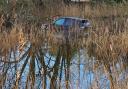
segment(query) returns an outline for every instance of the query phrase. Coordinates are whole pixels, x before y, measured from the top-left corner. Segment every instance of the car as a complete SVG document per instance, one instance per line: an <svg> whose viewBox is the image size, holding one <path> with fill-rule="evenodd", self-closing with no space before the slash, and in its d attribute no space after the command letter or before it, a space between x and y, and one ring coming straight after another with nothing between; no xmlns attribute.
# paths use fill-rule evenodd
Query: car
<svg viewBox="0 0 128 89"><path fill-rule="evenodd" d="M60 27L58 26L63 26L65 28L72 27L76 27L76 26L80 28L81 29L83 29L91 27L91 24L89 20L81 18L75 17L61 17L59 18L54 21L53 20L53 25L57 26Z"/></svg>

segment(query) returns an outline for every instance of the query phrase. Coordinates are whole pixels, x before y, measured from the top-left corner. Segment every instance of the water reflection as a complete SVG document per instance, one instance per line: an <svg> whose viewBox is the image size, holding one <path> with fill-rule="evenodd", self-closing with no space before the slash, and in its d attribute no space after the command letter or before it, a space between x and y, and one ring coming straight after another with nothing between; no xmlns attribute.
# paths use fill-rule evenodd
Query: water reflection
<svg viewBox="0 0 128 89"><path fill-rule="evenodd" d="M120 57L118 60L114 61L116 60L111 61L110 58L112 57L101 55L103 56L99 56L93 55L97 53L95 53L95 44L93 43L89 48L89 45L87 50L86 46L87 46L85 42L84 41L88 38L83 37L79 37L71 40L70 38L58 39L53 39L53 36L49 35L52 32L47 32L47 35L43 35L44 33L42 32L38 32L34 37L30 36L29 40L27 40L25 45L24 45L22 50L11 50L7 51L6 55L2 56L1 54L0 71L0 88L3 89L113 89L122 88L126 89L128 85L127 82L128 77L127 60L126 56L123 56L126 58ZM30 34L30 35L34 33L35 32L31 33ZM44 50L44 45L46 46L45 48ZM94 34L93 36L90 36L93 38ZM100 55L102 54L101 52Z"/></svg>

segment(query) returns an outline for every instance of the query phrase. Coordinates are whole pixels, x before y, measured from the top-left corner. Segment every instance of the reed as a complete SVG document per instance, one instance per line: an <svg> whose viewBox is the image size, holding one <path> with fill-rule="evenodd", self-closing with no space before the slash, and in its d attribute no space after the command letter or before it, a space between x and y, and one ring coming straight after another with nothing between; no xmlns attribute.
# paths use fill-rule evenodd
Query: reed
<svg viewBox="0 0 128 89"><path fill-rule="evenodd" d="M36 77L35 70L36 70L35 65L36 62L39 62L39 66L41 65L40 71L43 71L41 78L42 78L42 87L45 89L46 87L46 80L49 75L50 81L51 89L53 89L58 86L61 89L62 89L61 85L57 85L57 79L59 74L59 81L62 82L62 74L63 67L65 72L65 88L69 89L68 88L70 85L70 67L73 56L81 49L87 49L87 55L89 60L94 58L95 60L93 71L96 73L100 66L103 66L102 72L105 73L107 77L110 82L110 89L127 89L128 84L127 83L128 78L127 77L122 81L118 82L118 78L121 73L117 73L120 71L113 72L117 67L118 62L120 65L121 72L127 71L128 65L128 60L127 62L128 54L128 30L127 32L128 26L128 7L127 3L125 4L108 5L106 4L90 4L92 5L84 4L73 4L65 5L64 3L57 0L55 2L52 0L51 1L45 0L42 3L37 0L37 2L29 1L31 3L28 4L27 1L22 2L17 2L19 1L14 0L13 5L13 11L7 12L11 15L10 20L15 19L13 26L9 28L5 26L6 20L7 8L2 7L5 9L4 14L2 10L0 13L0 60L3 64L3 66L9 66L1 69L0 75L5 76L1 82L0 80L0 88L6 85L6 76L5 74L9 67L10 68L9 64L12 60L10 55L13 51L16 56L17 50L20 53L25 52L25 48L27 48L27 44L30 43L31 47L22 59L26 60L20 71L21 75L19 76L21 77L27 63L29 64L30 68L28 69L29 73L27 76L26 88L27 87L35 88ZM65 39L63 34L58 36L54 29L50 24L50 28L45 32L44 29L41 29L41 23L51 23L54 16L59 16L57 15L64 16L76 16L78 17L89 18L93 26L86 31L89 35L87 37L83 36L79 37L69 37L68 41ZM52 56L56 58L55 64L54 64L53 68L48 67L45 62L45 47ZM97 79L101 77L96 74L97 80L96 78L91 87L95 89L99 89L98 83L101 81ZM13 88L20 86L22 87L22 85L15 84ZM16 79L16 83L20 82L21 80ZM15 57L13 61L17 62ZM54 71L52 76L51 71ZM56 2L59 2L58 6ZM49 60L53 60L50 57ZM40 5L41 6L37 6L37 4ZM18 71L16 67L15 70ZM22 6L20 9L20 5ZM16 62L15 65L16 66Z"/></svg>

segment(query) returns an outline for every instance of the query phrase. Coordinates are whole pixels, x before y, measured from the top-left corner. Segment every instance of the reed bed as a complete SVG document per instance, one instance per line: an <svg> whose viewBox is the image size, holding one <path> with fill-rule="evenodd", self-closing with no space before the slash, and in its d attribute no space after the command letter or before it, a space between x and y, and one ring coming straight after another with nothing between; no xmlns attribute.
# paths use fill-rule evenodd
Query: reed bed
<svg viewBox="0 0 128 89"><path fill-rule="evenodd" d="M32 2L28 4L22 3L23 2L18 3L17 6L21 3L22 7L20 12L14 8L11 14L14 19L15 16L15 22L12 27L8 28L1 24L7 19L3 17L3 14L0 14L1 18L0 19L0 32L1 30L0 37L0 60L4 66L8 66L8 68L3 68L3 72L0 72L0 76L1 75L5 77L0 81L0 89L6 84L6 75L4 75L10 66L5 64L11 62L10 58L10 53L18 51L22 53L25 49L28 42L32 45L27 53L23 58L25 61L21 69L20 70L20 77L18 77L18 72L15 73L17 77L13 87L14 89L18 89L18 85L19 86L23 87L17 82L21 82L20 78L28 62L29 66L30 66L29 70L29 74L25 76L27 76L26 88L29 88L31 83L34 85L30 87L34 89L36 79L35 68L35 59L42 65L40 71L43 71L42 76L43 74L42 81L42 87L45 89L46 87L46 76L50 76L50 89L54 89L58 86L60 89L64 89L59 84L62 82L61 75L63 67L65 68L65 88L69 89L68 88L70 81L70 67L73 55L75 55L79 50L83 49L87 49L87 55L89 60L94 58L96 62L95 62L93 66L93 70L96 74L99 67L103 66L103 73L106 73L107 77L110 82L110 89L127 89L128 83L127 84L128 79L127 74L123 81L118 81L118 76L119 78L120 73L114 72L112 71L116 70L118 63L120 66L121 72L127 71L128 67L128 30L128 9L127 11L128 5L126 4L121 4L110 6L112 5L100 4L92 5L80 4L76 4L66 5L61 2L58 6L53 0L50 2L45 1L44 5L37 7L38 2L36 5ZM51 23L53 18L59 15L60 16L74 16L86 18L89 18L93 26L87 30L89 31L83 32L89 34L87 37L83 36L77 38L69 36L68 42L65 38L63 34L56 36L58 33L55 32L51 24L50 27L46 32L45 29L41 29L41 23ZM57 57L53 68L49 68L48 65L46 66L44 58L46 52L47 54L46 48L52 56ZM99 76L96 76L97 78L93 83L90 89L100 89L100 86L98 86L99 80L98 81ZM53 76L49 73L53 70ZM59 83L57 82L57 78L60 78ZM16 67L15 69L17 71L19 71ZM57 77L58 74L61 77ZM16 59L14 58L13 62ZM27 61L30 59L30 62ZM6 10L5 13L6 15ZM51 60L53 59L48 59Z"/></svg>

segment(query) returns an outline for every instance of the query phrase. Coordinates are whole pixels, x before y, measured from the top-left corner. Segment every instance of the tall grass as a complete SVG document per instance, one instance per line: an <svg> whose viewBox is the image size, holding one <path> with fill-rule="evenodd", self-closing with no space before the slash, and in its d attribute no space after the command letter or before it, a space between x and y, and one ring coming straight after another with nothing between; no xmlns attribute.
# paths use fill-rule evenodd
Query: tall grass
<svg viewBox="0 0 128 89"><path fill-rule="evenodd" d="M13 9L13 12L8 12L13 14L11 18L16 14L15 22L11 28L8 28L3 25L5 18L3 17L4 13L0 14L0 31L1 29L0 38L0 60L4 66L9 66L4 68L0 75L5 76L0 83L0 87L6 85L6 76L4 74L10 66L5 64L12 61L10 56L13 51L16 55L17 49L21 53L25 51L26 46L29 42L31 45L31 47L23 59L27 62L29 58L31 63L27 63L30 65L29 71L29 75L26 75L27 77L26 87L29 87L30 84L33 84L32 88L33 88L36 80L35 75L36 77L35 70L35 61L38 60L42 66L43 74L42 85L44 89L46 88L46 79L49 75L51 79L50 85L51 89L57 87L57 78L58 74L60 77L59 81L62 81L61 77L62 77L60 70L64 67L65 73L65 80L66 84L65 85L67 89L69 85L70 81L70 64L72 60L73 55L77 53L81 49L87 49L87 54L88 52L89 59L95 58L96 63L95 63L93 71L97 71L100 66L103 66L103 71L107 76L110 83L110 89L127 89L128 84L127 83L128 79L127 74L125 79L122 82L117 80L119 76L119 71L113 72L117 67L117 63L122 63L120 69L122 70L121 72L127 71L128 65L127 67L128 61L128 33L127 28L128 30L128 5L121 4L113 5L114 6L103 4L90 5L82 4L76 4L66 5L61 2L58 6L54 1L49 2L47 1L41 6L36 6L35 3L31 2L28 4L24 2L24 3L15 1ZM82 36L77 38L73 37L69 37L68 41L65 39L63 33L58 38L57 34L52 27L47 30L47 32L40 28L42 23L49 23L53 22L47 18L53 19L53 17L57 15L66 16L74 16L86 18L89 18L92 24L92 27L88 29L88 37ZM48 70L46 65L44 61L45 53L45 46L50 49L48 50L54 57L55 55L56 59L54 66ZM95 80L91 87L95 89L96 87L100 88L97 83L101 80ZM24 70L26 64L25 62L21 69L21 76ZM21 81L17 79L14 88L21 85L16 84ZM53 71L53 75L50 76L49 70ZM22 9L19 7L20 3L21 3ZM96 75L97 79L100 77ZM17 68L14 70L19 71ZM59 84L60 89L62 88ZM16 59L14 58L13 62ZM61 65L61 69L59 68ZM17 5L17 10L16 8ZM6 10L5 13L6 15Z"/></svg>

